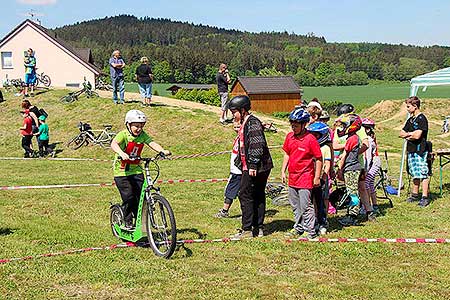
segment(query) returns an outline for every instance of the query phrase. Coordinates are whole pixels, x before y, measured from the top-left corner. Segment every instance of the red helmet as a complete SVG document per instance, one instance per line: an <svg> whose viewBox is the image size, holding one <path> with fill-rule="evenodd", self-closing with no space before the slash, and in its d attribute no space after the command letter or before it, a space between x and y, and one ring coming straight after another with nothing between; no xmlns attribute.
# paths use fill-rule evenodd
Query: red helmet
<svg viewBox="0 0 450 300"><path fill-rule="evenodd" d="M361 129L362 124L362 120L357 114L351 113L350 114L344 115L340 120L340 121L342 125L342 129L337 131L339 137L354 133Z"/></svg>

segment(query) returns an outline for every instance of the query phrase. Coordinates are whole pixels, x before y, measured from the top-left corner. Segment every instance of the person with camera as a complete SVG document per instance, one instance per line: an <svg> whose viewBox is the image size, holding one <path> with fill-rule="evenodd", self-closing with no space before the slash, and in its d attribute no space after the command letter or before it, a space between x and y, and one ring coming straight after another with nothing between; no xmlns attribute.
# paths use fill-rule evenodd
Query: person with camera
<svg viewBox="0 0 450 300"><path fill-rule="evenodd" d="M228 86L231 81L231 80L227 67L227 65L221 62L218 72L216 76L216 80L218 89L219 96L221 101L221 116L219 120L220 123L225 124L227 119L227 107L226 107L228 100Z"/></svg>

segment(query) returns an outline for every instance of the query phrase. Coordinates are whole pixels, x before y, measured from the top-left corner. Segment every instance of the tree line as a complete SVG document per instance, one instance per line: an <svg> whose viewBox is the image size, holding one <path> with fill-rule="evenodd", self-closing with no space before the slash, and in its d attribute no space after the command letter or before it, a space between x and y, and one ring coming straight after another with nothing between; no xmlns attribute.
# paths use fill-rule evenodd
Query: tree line
<svg viewBox="0 0 450 300"><path fill-rule="evenodd" d="M318 37L313 34L301 35L285 32L267 32L255 33L231 30L209 26L149 17L139 18L127 14L77 23L53 29L57 36L68 42L75 48L91 48L96 64L108 74L108 60L114 49L120 49L128 66L125 70L126 81L134 80L134 70L139 64L140 57L145 56L150 58L156 82L213 83L219 64L223 62L227 63L232 76L255 76L292 75L301 86L357 85L367 84L371 80L405 81L415 76L440 68L450 66L450 47L437 46L425 47L376 43L327 43L324 37Z"/></svg>

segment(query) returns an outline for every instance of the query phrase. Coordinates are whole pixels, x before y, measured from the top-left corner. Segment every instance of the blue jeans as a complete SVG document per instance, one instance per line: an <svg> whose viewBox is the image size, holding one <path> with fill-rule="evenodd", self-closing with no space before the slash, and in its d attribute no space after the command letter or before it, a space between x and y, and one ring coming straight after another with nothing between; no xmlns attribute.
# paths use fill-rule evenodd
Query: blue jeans
<svg viewBox="0 0 450 300"><path fill-rule="evenodd" d="M138 84L140 93L142 98L147 99L151 99L152 95L152 83L140 83Z"/></svg>
<svg viewBox="0 0 450 300"><path fill-rule="evenodd" d="M118 99L117 92L119 92L120 96L120 103L123 103L124 101L124 94L125 90L124 83L124 78L122 77L113 77L111 78L113 89L113 100L116 104Z"/></svg>

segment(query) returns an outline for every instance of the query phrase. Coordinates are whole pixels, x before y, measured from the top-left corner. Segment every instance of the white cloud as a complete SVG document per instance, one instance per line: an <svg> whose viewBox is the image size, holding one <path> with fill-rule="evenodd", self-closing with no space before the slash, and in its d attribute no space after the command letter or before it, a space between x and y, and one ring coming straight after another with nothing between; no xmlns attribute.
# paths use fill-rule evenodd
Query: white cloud
<svg viewBox="0 0 450 300"><path fill-rule="evenodd" d="M17 0L19 3L29 5L42 5L42 6L55 4L58 1L56 0Z"/></svg>

